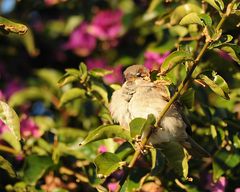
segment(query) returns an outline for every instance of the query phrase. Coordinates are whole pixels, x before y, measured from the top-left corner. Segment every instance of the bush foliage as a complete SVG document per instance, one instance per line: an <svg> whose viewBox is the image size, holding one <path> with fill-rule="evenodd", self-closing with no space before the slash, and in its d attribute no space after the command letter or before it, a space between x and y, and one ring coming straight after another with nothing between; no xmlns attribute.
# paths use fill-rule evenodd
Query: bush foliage
<svg viewBox="0 0 240 192"><path fill-rule="evenodd" d="M239 136L240 124L240 66L239 1L206 0L202 1L190 0L154 0L150 1L140 0L99 1L57 0L31 1L0 0L0 27L1 31L0 48L0 89L0 191L52 191L56 192L73 191L217 191L240 191L240 140ZM112 93L124 82L122 71L132 64L141 64L150 69L152 79L165 80L176 87L172 94L169 104L160 115L160 120L172 102L179 100L183 103L185 113L191 123L193 138L211 154L209 158L191 157L182 146L174 142L166 143L159 148L146 146L147 139L139 136L145 130L151 129L157 122L150 113L147 119L137 118L131 121L129 130L113 122L109 109L109 104ZM137 138L141 138L140 148L136 143Z"/></svg>

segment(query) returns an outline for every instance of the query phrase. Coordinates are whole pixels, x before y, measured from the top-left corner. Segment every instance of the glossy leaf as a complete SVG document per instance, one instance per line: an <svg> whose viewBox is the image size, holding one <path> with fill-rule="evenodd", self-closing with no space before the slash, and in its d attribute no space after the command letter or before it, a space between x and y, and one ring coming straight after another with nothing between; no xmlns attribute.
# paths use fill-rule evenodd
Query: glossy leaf
<svg viewBox="0 0 240 192"><path fill-rule="evenodd" d="M9 105L4 102L0 101L0 118L8 127L11 133L14 137L15 140L19 141L20 139L20 122L18 117L16 113Z"/></svg>
<svg viewBox="0 0 240 192"><path fill-rule="evenodd" d="M170 167L172 167L176 173L180 176L187 178L188 172L188 155L186 151L179 143L175 142L169 142L161 145L162 153L165 155Z"/></svg>
<svg viewBox="0 0 240 192"><path fill-rule="evenodd" d="M73 88L63 93L63 95L61 97L59 106L62 106L69 102L74 100L78 98L82 98L85 97L85 90L78 88Z"/></svg>
<svg viewBox="0 0 240 192"><path fill-rule="evenodd" d="M229 152L224 149L222 149L218 151L214 154L213 163L213 175L214 181L215 181L222 176L222 175L225 171L235 167L240 163L240 151L238 150L232 151L234 152Z"/></svg>
<svg viewBox="0 0 240 192"><path fill-rule="evenodd" d="M92 131L90 131L88 135L83 141L81 144L81 145L85 145L92 142L109 138L113 138L117 137L125 139L128 141L131 141L130 132L122 127L123 126L115 125L105 125L101 126Z"/></svg>
<svg viewBox="0 0 240 192"><path fill-rule="evenodd" d="M27 31L28 30L27 26L26 26L22 24L11 21L5 18L0 16L0 29L4 30L4 32L8 33L10 32L15 33L21 35L25 34Z"/></svg>
<svg viewBox="0 0 240 192"><path fill-rule="evenodd" d="M35 184L44 174L49 167L53 165L53 162L50 157L46 156L44 156L30 155L26 157L26 160L24 170L24 178L23 176L24 181L28 183L29 184Z"/></svg>
<svg viewBox="0 0 240 192"><path fill-rule="evenodd" d="M233 60L237 62L239 65L240 63L240 47L238 45L227 43L229 44L225 44L220 47L220 49L226 52L231 56Z"/></svg>
<svg viewBox="0 0 240 192"><path fill-rule="evenodd" d="M98 77L104 77L104 76L112 73L112 71L104 69L98 68L94 69L93 69L89 71L89 73L91 76Z"/></svg>
<svg viewBox="0 0 240 192"><path fill-rule="evenodd" d="M200 19L201 19L204 24L204 25L208 26L212 26L212 20L209 14L200 14L198 15Z"/></svg>
<svg viewBox="0 0 240 192"><path fill-rule="evenodd" d="M190 52L182 51L175 51L171 53L165 60L161 66L161 74L165 74L169 72L172 69L178 64L183 63L185 61L189 61L193 60L192 54Z"/></svg>
<svg viewBox="0 0 240 192"><path fill-rule="evenodd" d="M28 30L27 33L22 36L21 39L22 40L25 47L28 53L31 57L35 57L39 55L39 51L37 47L36 46L34 36L32 31L30 30Z"/></svg>
<svg viewBox="0 0 240 192"><path fill-rule="evenodd" d="M17 107L25 103L30 101L39 100L50 101L52 96L48 91L42 88L38 87L29 87L27 88L26 88L14 93L10 98L8 102L11 107Z"/></svg>
<svg viewBox="0 0 240 192"><path fill-rule="evenodd" d="M136 137L137 135L141 135L142 131L146 129L150 128L150 126L154 125L156 121L154 116L153 114L149 114L147 119L141 118L136 118L131 121L129 125L130 127L131 138L132 137Z"/></svg>
<svg viewBox="0 0 240 192"><path fill-rule="evenodd" d="M92 94L94 94L98 100L102 101L107 104L108 102L108 95L106 87L102 84L98 82L92 82L91 89Z"/></svg>
<svg viewBox="0 0 240 192"><path fill-rule="evenodd" d="M199 75L199 78L207 85L208 85L211 90L218 95L226 99L229 99L229 94L228 96L229 90L228 86L225 80L219 75L218 75L214 72L211 73L213 74L209 74L207 71L206 73L202 74Z"/></svg>
<svg viewBox="0 0 240 192"><path fill-rule="evenodd" d="M194 13L190 13L183 17L180 22L179 24L182 25L197 24L202 26L204 25L202 21L198 15L197 13L193 12Z"/></svg>
<svg viewBox="0 0 240 192"><path fill-rule="evenodd" d="M17 151L15 152L20 152L21 150L21 145L18 139L16 139L16 136L9 131L7 131L3 132L0 136L0 139L4 140L6 142L12 147Z"/></svg>
<svg viewBox="0 0 240 192"><path fill-rule="evenodd" d="M80 78L80 74L79 70L72 68L68 68L70 69L65 69L66 73L58 82L58 86L61 87L65 85L79 80Z"/></svg>
<svg viewBox="0 0 240 192"><path fill-rule="evenodd" d="M88 74L87 67L84 63L80 63L79 69L80 73L79 72L80 76L80 82L82 83L86 81Z"/></svg>
<svg viewBox="0 0 240 192"><path fill-rule="evenodd" d="M96 165L97 169L97 173L106 176L110 175L113 172L118 169L119 165L119 164L121 161L121 160L116 154L108 152L101 154L94 160L94 164Z"/></svg>
<svg viewBox="0 0 240 192"><path fill-rule="evenodd" d="M203 0L208 3L213 7L219 11L223 10L224 8L224 4L222 0Z"/></svg>
<svg viewBox="0 0 240 192"><path fill-rule="evenodd" d="M188 14L194 12L198 14L200 14L202 10L201 9L198 5L190 3L186 3L186 4L181 5L176 8L171 15L170 20L170 24L175 25L173 24L178 24L181 19Z"/></svg>
<svg viewBox="0 0 240 192"><path fill-rule="evenodd" d="M3 157L0 155L0 168L5 170L10 175L8 176L15 177L16 177L16 174L12 167L12 166L9 161L8 161Z"/></svg>
<svg viewBox="0 0 240 192"><path fill-rule="evenodd" d="M209 45L208 49L218 48L219 47L224 46L224 44L229 43L231 40L232 42L233 37L230 35L222 35L218 40L213 42Z"/></svg>

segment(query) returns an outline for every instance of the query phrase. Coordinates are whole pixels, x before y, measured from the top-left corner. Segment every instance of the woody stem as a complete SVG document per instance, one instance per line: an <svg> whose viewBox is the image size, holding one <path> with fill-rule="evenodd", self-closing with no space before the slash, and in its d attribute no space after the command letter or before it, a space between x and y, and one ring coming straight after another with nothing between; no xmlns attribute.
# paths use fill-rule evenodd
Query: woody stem
<svg viewBox="0 0 240 192"><path fill-rule="evenodd" d="M203 56L207 49L210 43L210 41L207 41L204 45L199 53L193 62L193 64L191 68L187 74L184 80L179 85L177 90L173 96L161 112L159 116L159 118L157 124L161 124L160 123L164 116L171 106L178 98L183 90L187 87L189 83L192 79L192 75L199 62ZM124 176L121 180L117 189L116 192L119 192L122 186L127 178L128 175L130 170L132 169L141 153L142 149L144 149L144 148L150 137L152 132L152 129L154 129L157 127L154 127L151 129L144 130L144 133L146 133L146 137L142 139L141 144L140 143L141 148L135 151L135 152L132 159L127 168L127 171ZM233 0L227 7L226 12L223 14L221 19L217 25L216 30L216 32L220 30L227 17L230 15L234 4L235 4L236 0Z"/></svg>

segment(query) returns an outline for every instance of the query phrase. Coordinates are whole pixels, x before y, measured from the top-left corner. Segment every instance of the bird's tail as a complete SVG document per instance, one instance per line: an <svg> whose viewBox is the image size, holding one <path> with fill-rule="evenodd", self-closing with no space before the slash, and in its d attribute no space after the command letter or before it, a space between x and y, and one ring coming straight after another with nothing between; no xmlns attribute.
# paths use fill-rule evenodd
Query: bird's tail
<svg viewBox="0 0 240 192"><path fill-rule="evenodd" d="M184 142L181 142L182 145L189 153L191 155L194 157L200 157L198 158L206 157L210 157L211 155L202 147L195 141L189 136L188 137Z"/></svg>

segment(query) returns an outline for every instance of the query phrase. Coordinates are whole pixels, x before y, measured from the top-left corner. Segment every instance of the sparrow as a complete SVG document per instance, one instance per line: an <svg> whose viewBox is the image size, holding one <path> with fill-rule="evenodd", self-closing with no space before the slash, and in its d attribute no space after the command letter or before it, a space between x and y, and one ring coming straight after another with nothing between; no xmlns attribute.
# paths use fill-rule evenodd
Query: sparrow
<svg viewBox="0 0 240 192"><path fill-rule="evenodd" d="M109 108L114 121L119 123L122 126L127 129L129 129L129 123L134 119L139 117L143 118L147 118L149 114L153 114L158 122L159 115L169 101L171 97L168 88L169 82L162 80L151 81L149 68L148 69L142 65L132 65L125 70L124 73L125 82L123 84L121 88L113 92L111 99ZM191 131L191 126L189 122L182 112L182 109L179 101L174 102L167 112L163 117L155 130L151 135L148 141L151 145L160 145L166 142L177 141L184 147L188 150L191 155L205 157L209 156L208 152L207 152L191 138L189 134Z"/></svg>

